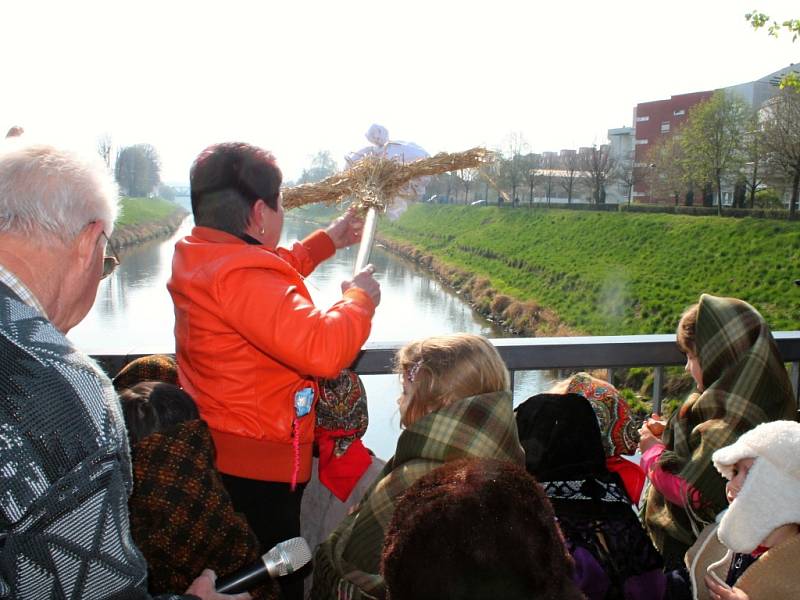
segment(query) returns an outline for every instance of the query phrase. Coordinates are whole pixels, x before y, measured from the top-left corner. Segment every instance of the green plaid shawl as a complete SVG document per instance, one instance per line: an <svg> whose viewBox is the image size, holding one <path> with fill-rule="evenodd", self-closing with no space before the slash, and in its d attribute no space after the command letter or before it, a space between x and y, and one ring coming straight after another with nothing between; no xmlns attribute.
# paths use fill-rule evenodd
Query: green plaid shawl
<svg viewBox="0 0 800 600"><path fill-rule="evenodd" d="M671 416L663 436L667 450L663 453L659 463L662 468L683 478L701 494L702 505L698 510L689 509L668 502L654 487L650 486L645 509L645 523L654 542L664 556L667 566L682 564L684 555L704 526L726 507L725 481L713 466L711 459L713 452L736 441L739 436L761 423L780 419L793 420L797 418L797 407L789 379L768 326L760 314L748 304L738 299L716 297L704 294L700 299L695 342L703 372L705 391L701 394L692 394L682 407Z"/></svg>
<svg viewBox="0 0 800 600"><path fill-rule="evenodd" d="M400 434L394 458L390 459L355 511L345 518L327 540L320 545L315 555L312 599L337 599L384 598L383 578L378 574L384 536L399 496L420 477L447 462L461 458L492 458L509 461L524 466L524 455L518 437L510 393L498 392L466 398L425 416Z"/></svg>

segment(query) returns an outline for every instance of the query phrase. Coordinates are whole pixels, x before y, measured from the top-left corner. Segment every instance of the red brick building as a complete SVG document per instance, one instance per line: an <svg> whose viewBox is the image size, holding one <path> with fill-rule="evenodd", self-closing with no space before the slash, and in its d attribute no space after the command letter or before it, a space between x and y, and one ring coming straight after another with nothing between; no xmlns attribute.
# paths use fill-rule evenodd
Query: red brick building
<svg viewBox="0 0 800 600"><path fill-rule="evenodd" d="M680 125L684 122L690 109L699 103L709 99L713 95L713 90L672 96L670 99L641 103L634 108L635 145L634 152L634 179L633 198L635 202L653 203L659 199L652 198L647 180L647 172L650 162L648 155L651 147L663 137L669 135Z"/></svg>

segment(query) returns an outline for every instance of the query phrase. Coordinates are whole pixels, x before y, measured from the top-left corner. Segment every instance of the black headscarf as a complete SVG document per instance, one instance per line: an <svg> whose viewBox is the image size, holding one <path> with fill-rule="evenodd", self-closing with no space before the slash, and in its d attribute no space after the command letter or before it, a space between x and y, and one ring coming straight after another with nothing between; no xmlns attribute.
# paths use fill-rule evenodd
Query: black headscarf
<svg viewBox="0 0 800 600"><path fill-rule="evenodd" d="M541 482L566 479L573 480L606 474L605 455L597 417L589 402L579 394L539 394L528 399L515 410L520 441L526 454L526 469Z"/></svg>
<svg viewBox="0 0 800 600"><path fill-rule="evenodd" d="M608 471L605 465L606 458L597 416L588 400L578 394L539 394L528 399L516 409L519 437L526 454L526 469L542 484L551 503L568 546L575 558L585 551L592 555L608 579L588 577L579 582L585 593L595 589L607 589L606 598L623 598L625 586L652 585L659 589L663 588L662 561L637 519L619 476ZM660 597L656 590L652 597Z"/></svg>

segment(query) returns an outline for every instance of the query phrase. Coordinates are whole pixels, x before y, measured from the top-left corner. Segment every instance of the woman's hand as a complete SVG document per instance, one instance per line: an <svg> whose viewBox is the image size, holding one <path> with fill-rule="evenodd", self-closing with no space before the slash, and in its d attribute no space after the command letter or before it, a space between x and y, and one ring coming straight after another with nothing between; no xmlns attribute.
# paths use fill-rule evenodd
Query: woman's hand
<svg viewBox="0 0 800 600"><path fill-rule="evenodd" d="M220 593L216 592L216 574L211 569L205 569L200 576L195 579L185 593L197 596L202 600L252 600L250 594L246 592L233 595Z"/></svg>
<svg viewBox="0 0 800 600"><path fill-rule="evenodd" d="M357 242L361 239L364 224L364 220L357 215L357 210L351 206L346 213L333 221L325 231L333 242L335 247L339 249L349 246Z"/></svg>
<svg viewBox="0 0 800 600"><path fill-rule="evenodd" d="M738 588L734 587L730 587L714 578L709 575L705 575L705 583L712 600L749 600L749 596L745 592Z"/></svg>
<svg viewBox="0 0 800 600"><path fill-rule="evenodd" d="M369 295L376 307L380 304L381 294L379 283L373 278L374 270L374 266L369 263L364 269L354 276L352 280L347 280L341 283L341 288L343 293L348 289L355 287L360 288Z"/></svg>

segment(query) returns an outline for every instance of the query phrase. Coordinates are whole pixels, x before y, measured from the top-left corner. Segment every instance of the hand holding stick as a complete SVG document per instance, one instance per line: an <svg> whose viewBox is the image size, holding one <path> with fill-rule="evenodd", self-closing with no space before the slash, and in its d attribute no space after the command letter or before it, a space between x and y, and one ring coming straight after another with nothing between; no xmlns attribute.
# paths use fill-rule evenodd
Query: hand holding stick
<svg viewBox="0 0 800 600"><path fill-rule="evenodd" d="M365 268L369 262L370 257L377 225L377 212L374 207L370 207L367 212L362 233L361 240L354 267L354 274L357 274Z"/></svg>

